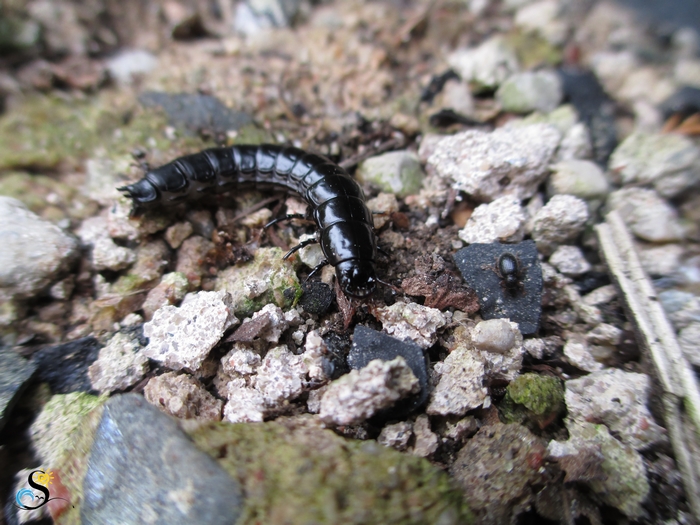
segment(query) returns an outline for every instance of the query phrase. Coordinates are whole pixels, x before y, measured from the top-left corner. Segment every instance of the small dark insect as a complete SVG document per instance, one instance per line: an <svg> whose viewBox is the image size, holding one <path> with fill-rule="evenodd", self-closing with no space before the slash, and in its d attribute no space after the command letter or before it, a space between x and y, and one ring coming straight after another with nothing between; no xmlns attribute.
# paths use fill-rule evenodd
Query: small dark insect
<svg viewBox="0 0 700 525"><path fill-rule="evenodd" d="M500 255L497 261L496 268L496 272L502 280L502 284L504 287L510 294L515 295L516 292L523 287L522 278L522 274L519 262L516 256L511 253L507 252Z"/></svg>
<svg viewBox="0 0 700 525"><path fill-rule="evenodd" d="M380 280L376 277L377 238L374 231L372 215L366 206L363 191L344 169L324 157L297 148L263 144L214 148L178 158L167 164L148 171L140 181L118 188L134 201L132 215L136 216L144 210L194 200L211 193L221 193L247 186L254 186L262 189L280 187L298 194L310 205L309 216L289 215L272 221L266 227L281 221L296 218L308 218L314 221L318 229L317 239L305 241L290 250L285 258L307 245L319 242L326 259L311 271L309 278L327 264L334 266L340 287L345 294L352 297L363 298L371 295Z"/></svg>

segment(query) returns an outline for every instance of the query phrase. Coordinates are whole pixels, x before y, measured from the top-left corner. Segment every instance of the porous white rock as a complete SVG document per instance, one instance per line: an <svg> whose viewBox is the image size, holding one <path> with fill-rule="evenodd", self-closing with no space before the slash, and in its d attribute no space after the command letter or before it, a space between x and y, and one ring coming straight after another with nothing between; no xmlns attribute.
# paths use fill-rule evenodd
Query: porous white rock
<svg viewBox="0 0 700 525"><path fill-rule="evenodd" d="M553 126L546 124L534 124L517 126L505 126L490 133L476 130L470 130L446 137L438 141L427 161L428 171L452 182L452 187L456 190L465 192L476 199L488 202L503 196L510 196L521 200L533 196L539 185L547 176L549 164L561 139L559 131Z"/></svg>
<svg viewBox="0 0 700 525"><path fill-rule="evenodd" d="M580 234L589 218L589 210L584 200L570 195L554 195L546 205L538 211L533 220L533 227L532 236L536 243L539 250L546 255L551 254L559 245L572 240Z"/></svg>
<svg viewBox="0 0 700 525"><path fill-rule="evenodd" d="M351 425L360 423L371 417L379 411L391 406L402 397L416 393L420 390L420 383L403 358L399 356L391 361L373 360L365 367L359 370L354 370L331 383L328 387L321 400L320 418L327 423L337 425Z"/></svg>
<svg viewBox="0 0 700 525"><path fill-rule="evenodd" d="M526 215L519 200L513 197L500 197L490 203L477 206L465 226L458 234L461 239L468 243L519 242L524 238L524 227L526 220Z"/></svg>
<svg viewBox="0 0 700 525"><path fill-rule="evenodd" d="M437 330L447 324L448 316L439 310L414 303L397 302L392 305L373 309L372 313L382 324L385 332L399 339L412 341L425 350L437 342Z"/></svg>
<svg viewBox="0 0 700 525"><path fill-rule="evenodd" d="M116 333L105 346L99 352L97 360L88 368L88 376L94 389L102 393L124 390L135 384L144 377L149 368L148 359L141 351L141 347L137 338L123 333Z"/></svg>
<svg viewBox="0 0 700 525"><path fill-rule="evenodd" d="M649 377L644 374L623 371L615 368L611 368L594 372L587 376L566 381L566 401L569 417L580 423L593 420L601 422L623 442L638 450L644 449L651 445L665 440L664 430L656 424L647 407L648 396L651 388Z"/></svg>
<svg viewBox="0 0 700 525"><path fill-rule="evenodd" d="M212 349L220 340L226 330L238 322L232 311L230 294L222 292L202 292L195 294L180 307L168 305L156 311L152 320L144 324L144 335L149 338L149 344L143 351L144 355L161 363L166 367L176 370L186 368L192 371L196 371Z"/></svg>

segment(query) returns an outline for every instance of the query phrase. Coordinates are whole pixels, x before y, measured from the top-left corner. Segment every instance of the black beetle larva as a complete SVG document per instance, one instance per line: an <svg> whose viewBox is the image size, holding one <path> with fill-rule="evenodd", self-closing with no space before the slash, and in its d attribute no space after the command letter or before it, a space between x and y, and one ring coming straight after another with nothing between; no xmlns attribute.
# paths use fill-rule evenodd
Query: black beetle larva
<svg viewBox="0 0 700 525"><path fill-rule="evenodd" d="M249 184L260 188L281 187L299 194L310 205L310 215L318 228L317 239L302 243L286 253L285 258L307 244L319 242L325 257L324 261L312 271L311 276L328 263L334 266L340 287L346 295L359 298L367 297L375 290L377 280L375 266L377 251L377 240L373 227L372 215L366 206L363 191L344 169L322 156L306 152L298 148L264 144L214 148L178 158L165 165L148 171L141 180L118 189L127 194L133 201L135 215L146 209L196 199L207 193L222 193ZM283 218L299 218L295 215Z"/></svg>

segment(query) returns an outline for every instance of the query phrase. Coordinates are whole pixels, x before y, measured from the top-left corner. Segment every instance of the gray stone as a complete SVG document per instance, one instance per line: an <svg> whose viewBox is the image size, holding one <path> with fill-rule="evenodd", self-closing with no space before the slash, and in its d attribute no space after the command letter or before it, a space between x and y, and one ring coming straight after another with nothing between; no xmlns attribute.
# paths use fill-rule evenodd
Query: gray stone
<svg viewBox="0 0 700 525"><path fill-rule="evenodd" d="M431 394L430 402L426 410L428 414L445 416L450 415L462 416L468 411L480 407L488 397L488 391L484 385L485 367L483 356L479 352L465 346L461 346L452 350L445 360L435 364L434 369L438 382Z"/></svg>
<svg viewBox="0 0 700 525"><path fill-rule="evenodd" d="M590 347L585 337L581 334L571 334L564 345L563 353L571 364L582 370L589 372L593 372L602 369L603 365L595 360L591 352Z"/></svg>
<svg viewBox="0 0 700 525"><path fill-rule="evenodd" d="M185 240L193 233L194 229L191 223L187 221L183 221L172 225L165 231L165 239L171 248L176 249L180 247L184 240Z"/></svg>
<svg viewBox="0 0 700 525"><path fill-rule="evenodd" d="M187 374L178 374L174 372L169 372L151 378L144 388L144 396L148 402L170 415L182 419L194 419L204 421L220 421L222 417L223 402L210 394L198 380Z"/></svg>
<svg viewBox="0 0 700 525"><path fill-rule="evenodd" d="M559 162L551 166L552 173L547 183L548 195L566 194L575 196L587 200L604 198L609 193L609 184L601 168L592 161L571 159Z"/></svg>
<svg viewBox="0 0 700 525"><path fill-rule="evenodd" d="M148 358L140 352L141 348L137 334L116 333L110 340L99 352L97 360L88 368L88 375L94 389L102 393L125 390L143 378L149 369Z"/></svg>
<svg viewBox="0 0 700 525"><path fill-rule="evenodd" d="M385 446L394 448L401 451L406 450L409 441L413 435L412 426L410 422L404 421L385 426L376 440Z"/></svg>
<svg viewBox="0 0 700 525"><path fill-rule="evenodd" d="M411 451L412 454L421 457L429 457L437 450L440 440L438 436L431 430L430 421L427 415L422 414L417 417L413 427L413 433L415 437L414 445Z"/></svg>
<svg viewBox="0 0 700 525"><path fill-rule="evenodd" d="M428 171L452 182L454 190L463 191L477 199L488 202L502 196L511 196L521 200L532 196L541 182L547 177L549 164L562 137L555 127L545 124L534 124L525 126L505 126L490 133L476 130L471 130L441 139L435 146L433 153L429 156L427 164Z"/></svg>
<svg viewBox="0 0 700 525"><path fill-rule="evenodd" d="M682 258L685 252L684 248L678 244L664 244L666 245L647 246L638 246L638 249L641 263L644 269L649 275L657 277L660 276L670 276L682 269L681 262Z"/></svg>
<svg viewBox="0 0 700 525"><path fill-rule="evenodd" d="M685 357L693 366L700 368L700 322L692 322L685 327L679 334L678 341Z"/></svg>
<svg viewBox="0 0 700 525"><path fill-rule="evenodd" d="M252 119L248 114L230 109L214 96L196 93L170 93L150 91L144 91L138 97L140 103L146 107L159 107L166 113L169 123L173 126L193 134L205 129L215 132L224 133L228 131L237 130L244 126L252 123Z"/></svg>
<svg viewBox="0 0 700 525"><path fill-rule="evenodd" d="M21 357L15 352L8 348L0 348L0 430L1 432L12 410L14 405L28 384L36 370L36 364Z"/></svg>
<svg viewBox="0 0 700 525"><path fill-rule="evenodd" d="M505 354L515 346L519 332L516 324L512 323L504 319L495 319L479 322L474 328L471 335L473 343L477 349L493 353Z"/></svg>
<svg viewBox="0 0 700 525"><path fill-rule="evenodd" d="M472 83L476 86L477 91L485 89L494 89L513 73L519 71L519 65L515 53L505 42L503 38L496 36L484 42L476 48L459 49L451 53L447 58L448 63L459 75L464 81Z"/></svg>
<svg viewBox="0 0 700 525"><path fill-rule="evenodd" d="M542 457L546 451L546 441L532 434L525 426L514 424L507 425L498 423L483 426L459 451L455 461L450 470L451 477L462 490L465 498L477 518L477 523L484 525L500 525L511 523L511 518L531 508L534 497L533 486L541 482L540 468L533 468L533 458Z"/></svg>
<svg viewBox="0 0 700 525"><path fill-rule="evenodd" d="M140 77L148 73L156 67L158 62L156 57L148 51L138 49L121 51L106 61L106 66L111 78L122 84L130 84Z"/></svg>
<svg viewBox="0 0 700 525"><path fill-rule="evenodd" d="M582 301L587 305L592 306L596 306L609 303L617 298L617 291L613 284L605 285L594 290L582 297Z"/></svg>
<svg viewBox="0 0 700 525"><path fill-rule="evenodd" d="M95 270L100 271L105 270L118 271L128 267L136 261L136 255L133 250L116 245L112 239L108 237L103 237L94 242L92 253L92 263Z"/></svg>
<svg viewBox="0 0 700 525"><path fill-rule="evenodd" d="M81 523L101 523L106 525L179 524L203 523L212 524L234 524L243 511L241 487L210 457L197 449L172 420L135 393L112 397L106 404L92 447L83 484L83 499L81 509Z"/></svg>
<svg viewBox="0 0 700 525"><path fill-rule="evenodd" d="M679 222L676 210L672 207L653 190L649 189L631 187L621 189L610 194L607 205L612 210L618 211L624 221L636 237L652 242L670 242L682 240L685 234L684 229Z"/></svg>
<svg viewBox="0 0 700 525"><path fill-rule="evenodd" d="M586 260L581 249L577 246L562 245L556 249L549 259L549 263L560 271L564 275L575 277L590 271L591 267L590 263Z"/></svg>
<svg viewBox="0 0 700 525"><path fill-rule="evenodd" d="M12 298L27 298L32 297L43 291L64 272L68 270L78 253L78 243L76 239L62 231L59 227L29 211L23 203L13 198L0 196L0 276L0 300L8 300Z"/></svg>
<svg viewBox="0 0 700 525"><path fill-rule="evenodd" d="M629 136L616 148L611 157L609 168L622 185L639 184L652 184L660 196L668 198L676 196L700 180L700 149L688 138L680 134L668 133L649 134L638 132Z"/></svg>
<svg viewBox="0 0 700 525"><path fill-rule="evenodd" d="M533 72L529 71L515 74L502 83L495 96L500 102L503 110L516 113L528 113L532 111L550 112L558 106L563 96L561 83L558 77L554 72L545 70Z"/></svg>
<svg viewBox="0 0 700 525"><path fill-rule="evenodd" d="M573 160L579 160L588 159L593 157L593 148L590 135L586 124L579 122L574 125L565 132L555 157L556 161L563 162Z"/></svg>
<svg viewBox="0 0 700 525"><path fill-rule="evenodd" d="M357 169L356 176L360 182L373 184L383 191L394 194L399 197L403 197L417 193L422 185L424 174L418 157L414 152L405 151L394 151L371 157L360 163Z"/></svg>
<svg viewBox="0 0 700 525"><path fill-rule="evenodd" d="M646 472L644 458L631 447L622 443L613 437L604 425L596 425L586 422L567 420L566 426L571 437L565 442L551 440L548 446L548 456L563 465L569 464L589 466L582 479L576 480L589 486L605 503L618 509L630 518L634 519L644 515L643 504L650 489Z"/></svg>
<svg viewBox="0 0 700 525"><path fill-rule="evenodd" d="M646 405L651 386L649 376L640 373L625 372L619 369L613 368L594 372L587 376L566 381L566 401L569 417L580 423L593 420L600 421L619 437L622 442L630 445L636 450L642 450L653 444L665 441L665 430L656 424Z"/></svg>
<svg viewBox="0 0 700 525"><path fill-rule="evenodd" d="M490 203L477 206L465 226L459 233L459 237L467 243L518 242L524 238L524 226L527 219L519 200L513 197L500 197Z"/></svg>
<svg viewBox="0 0 700 525"><path fill-rule="evenodd" d="M278 27L286 27L290 25L300 5L300 0L248 0L238 4L236 8L235 23L235 30L245 35L255 35L267 29Z"/></svg>
<svg viewBox="0 0 700 525"><path fill-rule="evenodd" d="M302 356L293 354L284 346L278 346L268 351L257 370L257 374L254 378L252 386L261 393L265 405L269 408L280 408L283 404L296 398L304 391L306 384L306 377L308 373L308 368L305 364Z"/></svg>
<svg viewBox="0 0 700 525"><path fill-rule="evenodd" d="M559 245L575 239L583 230L589 218L589 212L585 201L571 195L554 195L543 208L538 211L533 220L532 238L537 244L537 248L546 255L551 254Z"/></svg>
<svg viewBox="0 0 700 525"><path fill-rule="evenodd" d="M554 46L563 46L569 34L570 24L567 18L559 16L562 5L555 0L540 0L521 7L516 13L514 21L516 26L527 32L533 32L538 34Z"/></svg>

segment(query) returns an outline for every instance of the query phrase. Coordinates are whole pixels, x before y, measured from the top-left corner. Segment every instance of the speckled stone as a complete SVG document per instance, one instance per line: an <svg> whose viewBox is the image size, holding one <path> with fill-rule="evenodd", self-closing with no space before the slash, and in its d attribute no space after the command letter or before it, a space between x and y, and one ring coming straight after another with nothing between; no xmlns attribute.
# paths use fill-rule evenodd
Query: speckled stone
<svg viewBox="0 0 700 525"><path fill-rule="evenodd" d="M32 377L36 370L36 364L21 357L12 350L8 348L0 348L0 430L1 432L15 403Z"/></svg>
<svg viewBox="0 0 700 525"><path fill-rule="evenodd" d="M93 444L83 485L83 498L80 513L82 523L99 523L107 525L140 525L147 523L189 524L193 523L228 524L235 522L242 512L242 496L240 486L210 457L196 448L171 419L136 394L127 394L111 398L106 404Z"/></svg>

